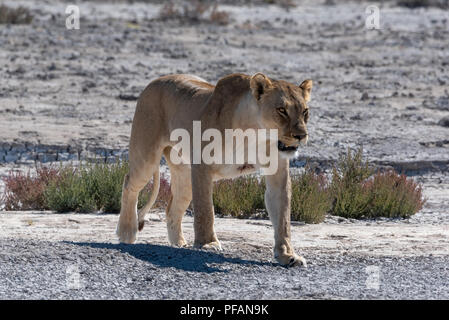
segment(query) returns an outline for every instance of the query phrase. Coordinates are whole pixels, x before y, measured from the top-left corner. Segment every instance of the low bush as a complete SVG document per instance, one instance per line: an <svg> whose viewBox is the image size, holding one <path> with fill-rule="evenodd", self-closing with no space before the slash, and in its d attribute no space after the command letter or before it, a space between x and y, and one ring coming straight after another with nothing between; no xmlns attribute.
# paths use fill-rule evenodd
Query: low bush
<svg viewBox="0 0 449 320"><path fill-rule="evenodd" d="M245 218L256 214L265 208L264 201L265 184L264 179L260 179L256 176L252 176L241 177L234 179L229 179L217 181L214 186L213 199L214 207L216 213L224 215L230 215L234 217Z"/></svg>
<svg viewBox="0 0 449 320"><path fill-rule="evenodd" d="M309 223L318 223L324 220L326 213L351 218L399 217L403 218L408 217L421 210L425 202L423 198L421 186L412 179L393 171L375 172L362 157L362 149L354 154L349 150L338 162L332 171L330 182L324 174L318 174L307 165L303 173L291 177L292 194L291 199L291 211L292 219ZM7 210L40 210L49 209L61 212L90 212L99 211L116 213L120 211L121 194L123 180L129 169L126 160L112 164L93 162L75 167L63 166L56 168L38 167L35 174L19 172L12 172L4 179L5 191L2 197L3 208ZM246 218L251 217L267 217L264 201L265 181L262 177L253 175L234 179L222 180L215 183L213 191L213 203L217 214ZM163 173L160 178L160 189L156 202L156 207L165 207L171 198L170 184ZM142 207L148 200L153 184L151 180L139 195L138 208Z"/></svg>
<svg viewBox="0 0 449 320"><path fill-rule="evenodd" d="M61 212L90 212L101 211L111 213L120 213L122 185L124 177L129 169L126 160L112 164L107 164L100 162L91 162L77 167L63 166L56 168L38 167L35 174L19 172L10 172L8 176L4 178L5 190L1 199L5 210L45 210L49 209ZM157 208L166 205L171 194L170 184L164 174L160 176L160 191L156 203ZM149 193L152 189L152 181L140 192L138 207L142 207L149 197Z"/></svg>
<svg viewBox="0 0 449 320"><path fill-rule="evenodd" d="M408 178L404 174L400 175L392 170L385 172L377 172L372 178L365 182L363 187L369 195L369 204L366 211L365 216L371 218L380 216L394 218L398 217L402 218L406 218L421 210L425 202L422 193L422 187L413 180Z"/></svg>
<svg viewBox="0 0 449 320"><path fill-rule="evenodd" d="M324 174L316 174L312 168L306 166L304 173L297 175L291 177L292 190L291 201L291 210L292 220L302 221L306 223L321 223L331 208L331 198L327 180Z"/></svg>
<svg viewBox="0 0 449 320"><path fill-rule="evenodd" d="M66 212L70 211L81 212L86 212L101 211L111 213L119 213L121 205L122 184L125 176L129 169L128 161L121 161L113 164L107 164L100 162L89 163L76 169L72 170L66 168L62 169L59 179L50 184L46 192L46 197L50 208L59 212ZM160 190L156 204L159 206L166 205L170 196L170 184L164 175L161 175ZM152 189L152 180L144 188L139 195L138 208L141 208L145 204L149 197L149 193Z"/></svg>
<svg viewBox="0 0 449 320"><path fill-rule="evenodd" d="M36 175L32 175L30 170L26 173L20 171L16 172L11 171L3 180L5 187L4 193L1 199L5 210L45 210L50 208L47 205L44 193L49 183L57 177L59 170L54 168L40 167L36 167Z"/></svg>
<svg viewBox="0 0 449 320"><path fill-rule="evenodd" d="M215 183L213 198L214 206L216 213L242 218L257 216L267 217L265 210L264 196L265 190L265 180L256 176L249 176L233 179L222 180ZM331 206L330 196L327 186L327 180L323 174L316 174L311 168L307 167L304 173L292 176L291 179L292 190L291 201L291 212L292 220L302 221L308 223L318 223L323 221Z"/></svg>
<svg viewBox="0 0 449 320"><path fill-rule="evenodd" d="M128 162L124 161L120 161L112 164L106 164L102 162L95 162L86 164L85 167L80 167L79 175L90 195L92 195L95 202L95 208L104 212L115 213L120 211L122 186L123 180L129 169Z"/></svg>
<svg viewBox="0 0 449 320"><path fill-rule="evenodd" d="M363 216L367 209L369 195L367 191L363 186L363 182L372 175L374 171L369 167L368 163L363 161L362 156L362 149L359 149L354 156L349 148L347 153L338 160L337 165L333 167L332 174L332 181L330 189L333 199L332 213L335 215L351 218L359 218Z"/></svg>
<svg viewBox="0 0 449 320"><path fill-rule="evenodd" d="M73 168L65 167L60 169L58 176L56 179L50 182L45 191L45 197L49 208L58 212L85 212L83 213L94 212L97 208L95 198L95 193L92 192L93 188L93 181L82 167L78 168Z"/></svg>
<svg viewBox="0 0 449 320"><path fill-rule="evenodd" d="M419 211L423 207L425 200L423 199L421 186L412 179L397 173L393 170L382 172L379 171L373 175L374 171L368 164L362 160L362 149L360 149L354 156L349 149L347 154L340 158L337 166L333 168L332 177L331 192L333 199L333 205L331 213L338 216L357 219L364 218L386 217L395 218L400 217L404 218L412 215Z"/></svg>

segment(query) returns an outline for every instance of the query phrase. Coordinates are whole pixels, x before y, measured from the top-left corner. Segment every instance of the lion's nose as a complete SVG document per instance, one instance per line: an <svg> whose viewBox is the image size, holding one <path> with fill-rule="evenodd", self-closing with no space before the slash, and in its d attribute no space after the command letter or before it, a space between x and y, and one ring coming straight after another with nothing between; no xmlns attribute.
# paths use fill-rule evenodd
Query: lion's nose
<svg viewBox="0 0 449 320"><path fill-rule="evenodd" d="M308 134L302 134L300 135L294 135L293 137L300 141L308 136L306 135Z"/></svg>

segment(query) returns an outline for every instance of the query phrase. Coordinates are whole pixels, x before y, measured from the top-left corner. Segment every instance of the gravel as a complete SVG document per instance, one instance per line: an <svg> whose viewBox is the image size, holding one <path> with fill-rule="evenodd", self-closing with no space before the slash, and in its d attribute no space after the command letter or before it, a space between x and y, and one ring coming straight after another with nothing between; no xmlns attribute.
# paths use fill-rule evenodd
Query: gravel
<svg viewBox="0 0 449 320"><path fill-rule="evenodd" d="M162 245L144 244L129 245L106 243L76 242L54 242L18 239L1 239L0 244L0 299L330 299L449 299L449 256L395 257L369 257L349 255L330 255L314 252L314 258L308 261L308 268L297 268L287 269L275 263L270 263L271 250L236 250L230 247L222 254L199 250L174 248Z"/></svg>
<svg viewBox="0 0 449 320"><path fill-rule="evenodd" d="M449 116L445 116L447 117L443 117L440 121L439 119L438 125L445 127L449 127Z"/></svg>

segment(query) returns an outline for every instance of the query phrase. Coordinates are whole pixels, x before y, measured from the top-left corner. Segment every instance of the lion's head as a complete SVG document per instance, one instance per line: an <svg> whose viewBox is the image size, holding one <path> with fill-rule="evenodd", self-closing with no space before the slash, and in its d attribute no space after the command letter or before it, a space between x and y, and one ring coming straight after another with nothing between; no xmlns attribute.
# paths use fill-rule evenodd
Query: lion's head
<svg viewBox="0 0 449 320"><path fill-rule="evenodd" d="M251 77L250 86L253 95L256 100L261 112L263 127L278 130L278 150L290 156L296 152L300 144L305 144L308 139L307 123L309 118L309 109L307 104L310 100L312 85L312 80L304 80L299 86L282 80L272 80L260 72Z"/></svg>

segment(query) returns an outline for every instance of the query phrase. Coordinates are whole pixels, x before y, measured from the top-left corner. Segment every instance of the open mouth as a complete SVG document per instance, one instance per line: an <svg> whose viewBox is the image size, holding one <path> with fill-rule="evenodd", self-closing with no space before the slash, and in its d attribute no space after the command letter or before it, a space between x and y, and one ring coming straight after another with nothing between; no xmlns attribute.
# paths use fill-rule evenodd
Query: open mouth
<svg viewBox="0 0 449 320"><path fill-rule="evenodd" d="M279 140L278 139L278 144L277 146L279 151L286 152L296 152L299 146L287 146L282 142Z"/></svg>

